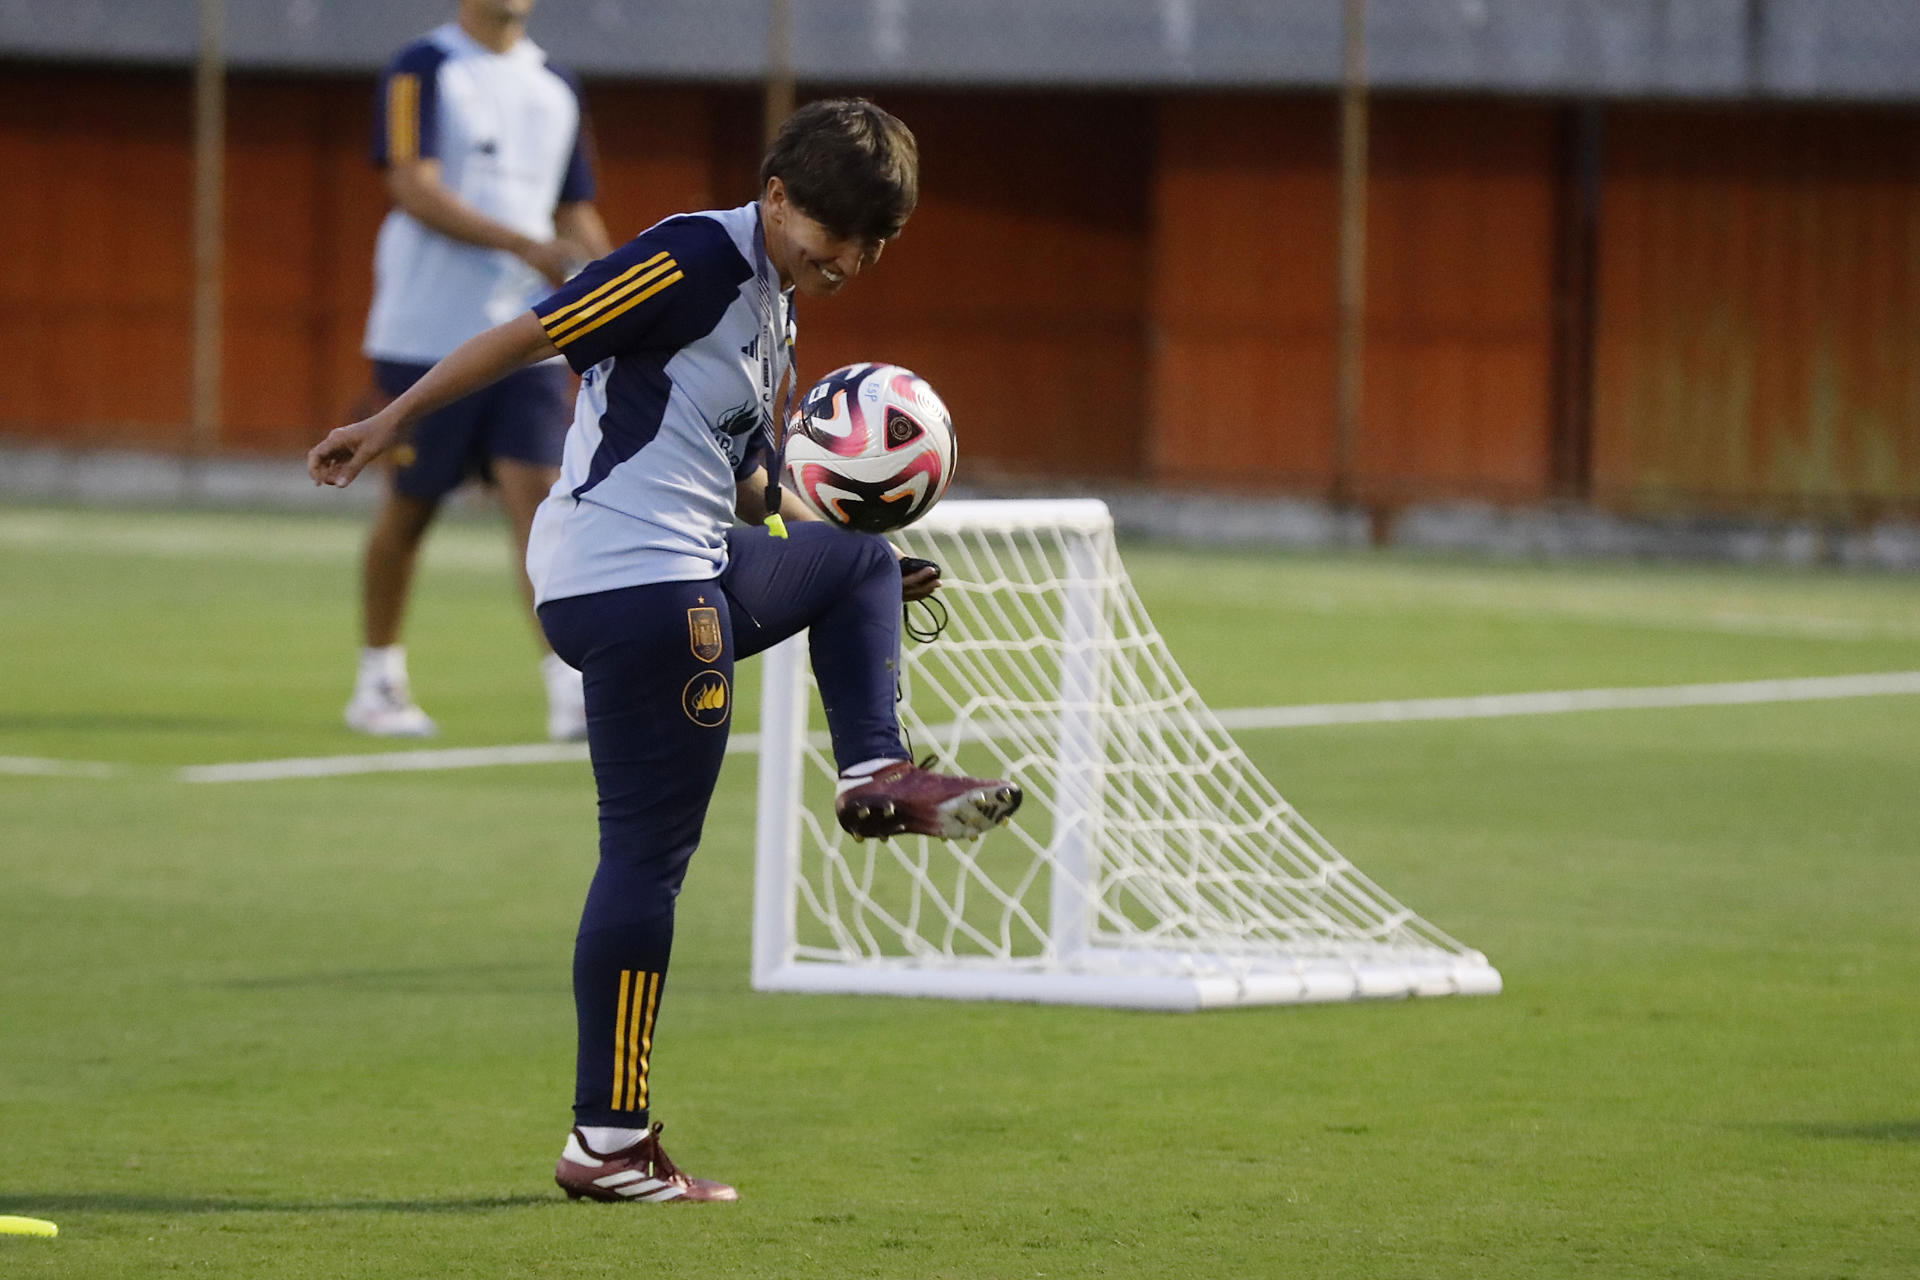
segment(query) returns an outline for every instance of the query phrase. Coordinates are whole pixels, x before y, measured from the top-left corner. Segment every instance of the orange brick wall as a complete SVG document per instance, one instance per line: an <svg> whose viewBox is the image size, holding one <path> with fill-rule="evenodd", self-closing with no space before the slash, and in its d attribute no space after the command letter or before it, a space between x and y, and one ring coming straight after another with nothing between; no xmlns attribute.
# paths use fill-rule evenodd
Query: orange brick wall
<svg viewBox="0 0 1920 1280"><path fill-rule="evenodd" d="M1645 109L1616 111L1610 119L1599 290L1601 321L1596 356L1594 476L1596 490L1611 501L1651 507L1783 505L1816 510L1920 505L1920 118L1910 113Z"/></svg>
<svg viewBox="0 0 1920 1280"><path fill-rule="evenodd" d="M875 274L832 303L801 308L804 373L867 357L904 362L926 374L949 400L960 428L963 477L1123 481L1319 494L1331 484L1338 178L1335 106L1328 96L1253 94L986 93L926 89L876 94L917 129L925 162L921 212ZM1610 106L1599 242L1590 469L1596 496L1622 505L1920 503L1920 144L1920 117L1892 111L1718 110ZM1435 494L1529 501L1556 491L1550 460L1568 448L1556 416L1556 259L1566 229L1559 107L1470 99L1383 99L1372 104L1365 405L1356 461L1361 496L1389 504ZM12 358L0 388L0 436L183 449L187 436L191 290L191 86L183 73L16 66L0 79L0 166L14 178L0 215L0 336ZM293 452L341 418L368 381L358 350L384 193L365 159L372 81L362 77L235 77L229 90L224 448ZM760 126L757 94L734 88L595 83L587 89L601 163L601 206L617 241L673 211L735 204L754 193Z"/></svg>
<svg viewBox="0 0 1920 1280"><path fill-rule="evenodd" d="M927 376L946 399L958 429L962 475L1011 472L1032 475L1131 476L1140 471L1145 426L1146 316L1149 277L1148 192L1152 136L1143 103L1097 96L882 95L915 130L923 155L923 202L904 235L889 248L879 270L832 303L800 307L802 363L809 378L852 360L875 358L906 364Z"/></svg>
<svg viewBox="0 0 1920 1280"><path fill-rule="evenodd" d="M10 176L0 215L0 346L8 353L6 374L0 378L0 427L78 442L166 443L180 435L188 414L191 295L188 116L189 86L183 76L147 74L92 75L12 69L0 79L0 169Z"/></svg>
<svg viewBox="0 0 1920 1280"><path fill-rule="evenodd" d="M1439 491L1535 497L1547 488L1554 214L1551 110L1500 104L1387 102L1373 107L1369 175L1365 378L1357 460L1361 492L1382 498ZM1161 159L1156 198L1156 347L1151 474L1172 484L1324 490L1332 474L1339 194L1336 117L1330 100L1239 97L1173 100L1161 108Z"/></svg>
<svg viewBox="0 0 1920 1280"><path fill-rule="evenodd" d="M1227 97L1171 99L1158 113L1160 161L1154 195L1152 430L1148 474L1155 480L1180 485L1299 489L1323 486L1332 460L1337 201L1335 114L1326 100Z"/></svg>

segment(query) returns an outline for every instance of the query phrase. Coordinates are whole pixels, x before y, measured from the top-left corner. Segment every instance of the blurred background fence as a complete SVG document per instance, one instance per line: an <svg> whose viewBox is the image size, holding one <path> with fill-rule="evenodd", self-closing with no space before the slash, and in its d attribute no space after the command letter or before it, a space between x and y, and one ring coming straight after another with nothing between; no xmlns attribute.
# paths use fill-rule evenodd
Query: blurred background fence
<svg viewBox="0 0 1920 1280"><path fill-rule="evenodd" d="M956 411L969 482L1107 484L1349 499L1378 512L1435 500L1581 504L1630 514L1741 513L1862 521L1920 513L1920 4L1890 0L788 0L791 46L769 44L770 0L541 0L531 32L556 58L585 72L602 168L601 206L617 239L669 213L752 198L768 79L789 63L802 95L863 91L907 119L923 144L924 203L882 270L831 305L806 310L801 355L808 375L858 357L898 360L929 375ZM234 0L218 27L218 155L196 165L195 61L203 47L195 0L0 0L0 342L0 443L291 455L343 418L369 381L359 347L383 187L366 160L375 73L396 46L452 15L452 0ZM217 363L195 426L195 279L216 281ZM195 271L195 184L218 193L214 262Z"/></svg>

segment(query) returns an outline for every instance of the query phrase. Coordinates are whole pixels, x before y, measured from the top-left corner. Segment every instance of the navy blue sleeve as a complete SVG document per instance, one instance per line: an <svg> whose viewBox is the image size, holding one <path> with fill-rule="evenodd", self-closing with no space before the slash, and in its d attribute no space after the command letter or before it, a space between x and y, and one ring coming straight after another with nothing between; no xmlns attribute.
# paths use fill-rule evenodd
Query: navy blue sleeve
<svg viewBox="0 0 1920 1280"><path fill-rule="evenodd" d="M765 432L757 432L740 463L734 469L735 481L744 481L750 476L756 467L771 467L772 463L771 449Z"/></svg>
<svg viewBox="0 0 1920 1280"><path fill-rule="evenodd" d="M592 143L588 123L583 115L575 138L574 145L558 196L558 202L563 204L593 200L597 194L592 158Z"/></svg>
<svg viewBox="0 0 1920 1280"><path fill-rule="evenodd" d="M401 48L382 77L376 99L371 157L375 166L384 168L396 162L438 157L437 85L438 72L447 55L436 43L424 38Z"/></svg>
<svg viewBox="0 0 1920 1280"><path fill-rule="evenodd" d="M568 164L558 196L559 204L594 200L596 193L595 165L592 133L579 80L570 70L549 62L546 67L566 84L573 94L577 109L578 126Z"/></svg>
<svg viewBox="0 0 1920 1280"><path fill-rule="evenodd" d="M739 288L754 272L719 221L699 215L685 215L664 221L592 264L533 308L545 332L576 372L582 373L608 357L643 351L674 351L709 334L738 296Z"/></svg>

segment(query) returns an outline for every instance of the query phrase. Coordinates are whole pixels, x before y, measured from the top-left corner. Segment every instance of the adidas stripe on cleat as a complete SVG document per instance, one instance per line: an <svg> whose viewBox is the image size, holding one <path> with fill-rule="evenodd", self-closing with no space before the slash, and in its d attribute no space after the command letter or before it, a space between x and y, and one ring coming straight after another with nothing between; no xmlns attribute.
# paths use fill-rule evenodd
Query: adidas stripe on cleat
<svg viewBox="0 0 1920 1280"><path fill-rule="evenodd" d="M555 1172L555 1181L570 1199L589 1199L605 1202L730 1202L739 1199L736 1189L723 1183L689 1176L678 1169L659 1146L659 1135L663 1126L656 1121L639 1141L621 1150L604 1154L591 1150L578 1128L571 1131Z"/></svg>

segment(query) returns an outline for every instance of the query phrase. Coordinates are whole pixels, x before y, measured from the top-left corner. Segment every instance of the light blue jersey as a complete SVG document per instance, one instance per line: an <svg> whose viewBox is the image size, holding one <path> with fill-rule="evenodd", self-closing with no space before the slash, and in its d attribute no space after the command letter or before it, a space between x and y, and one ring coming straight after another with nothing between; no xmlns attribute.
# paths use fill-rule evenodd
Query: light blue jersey
<svg viewBox="0 0 1920 1280"><path fill-rule="evenodd" d="M553 238L555 205L593 198L593 182L577 89L571 78L552 67L539 47L524 38L506 53L494 53L451 22L400 50L383 80L375 121L374 162L383 166L413 158L438 160L443 184L485 215L539 241ZM376 243L374 296L363 349L374 360L430 365L473 336L523 312L549 288L540 274L508 252L462 243L432 230L397 208L388 214Z"/></svg>
<svg viewBox="0 0 1920 1280"><path fill-rule="evenodd" d="M549 337L583 379L559 480L536 513L526 565L539 602L638 585L713 578L726 563L725 535L734 518L736 484L757 465L773 419L776 389L786 375L793 333L791 303L764 251L758 203L731 210L683 215L661 222L584 271L533 309Z"/></svg>

